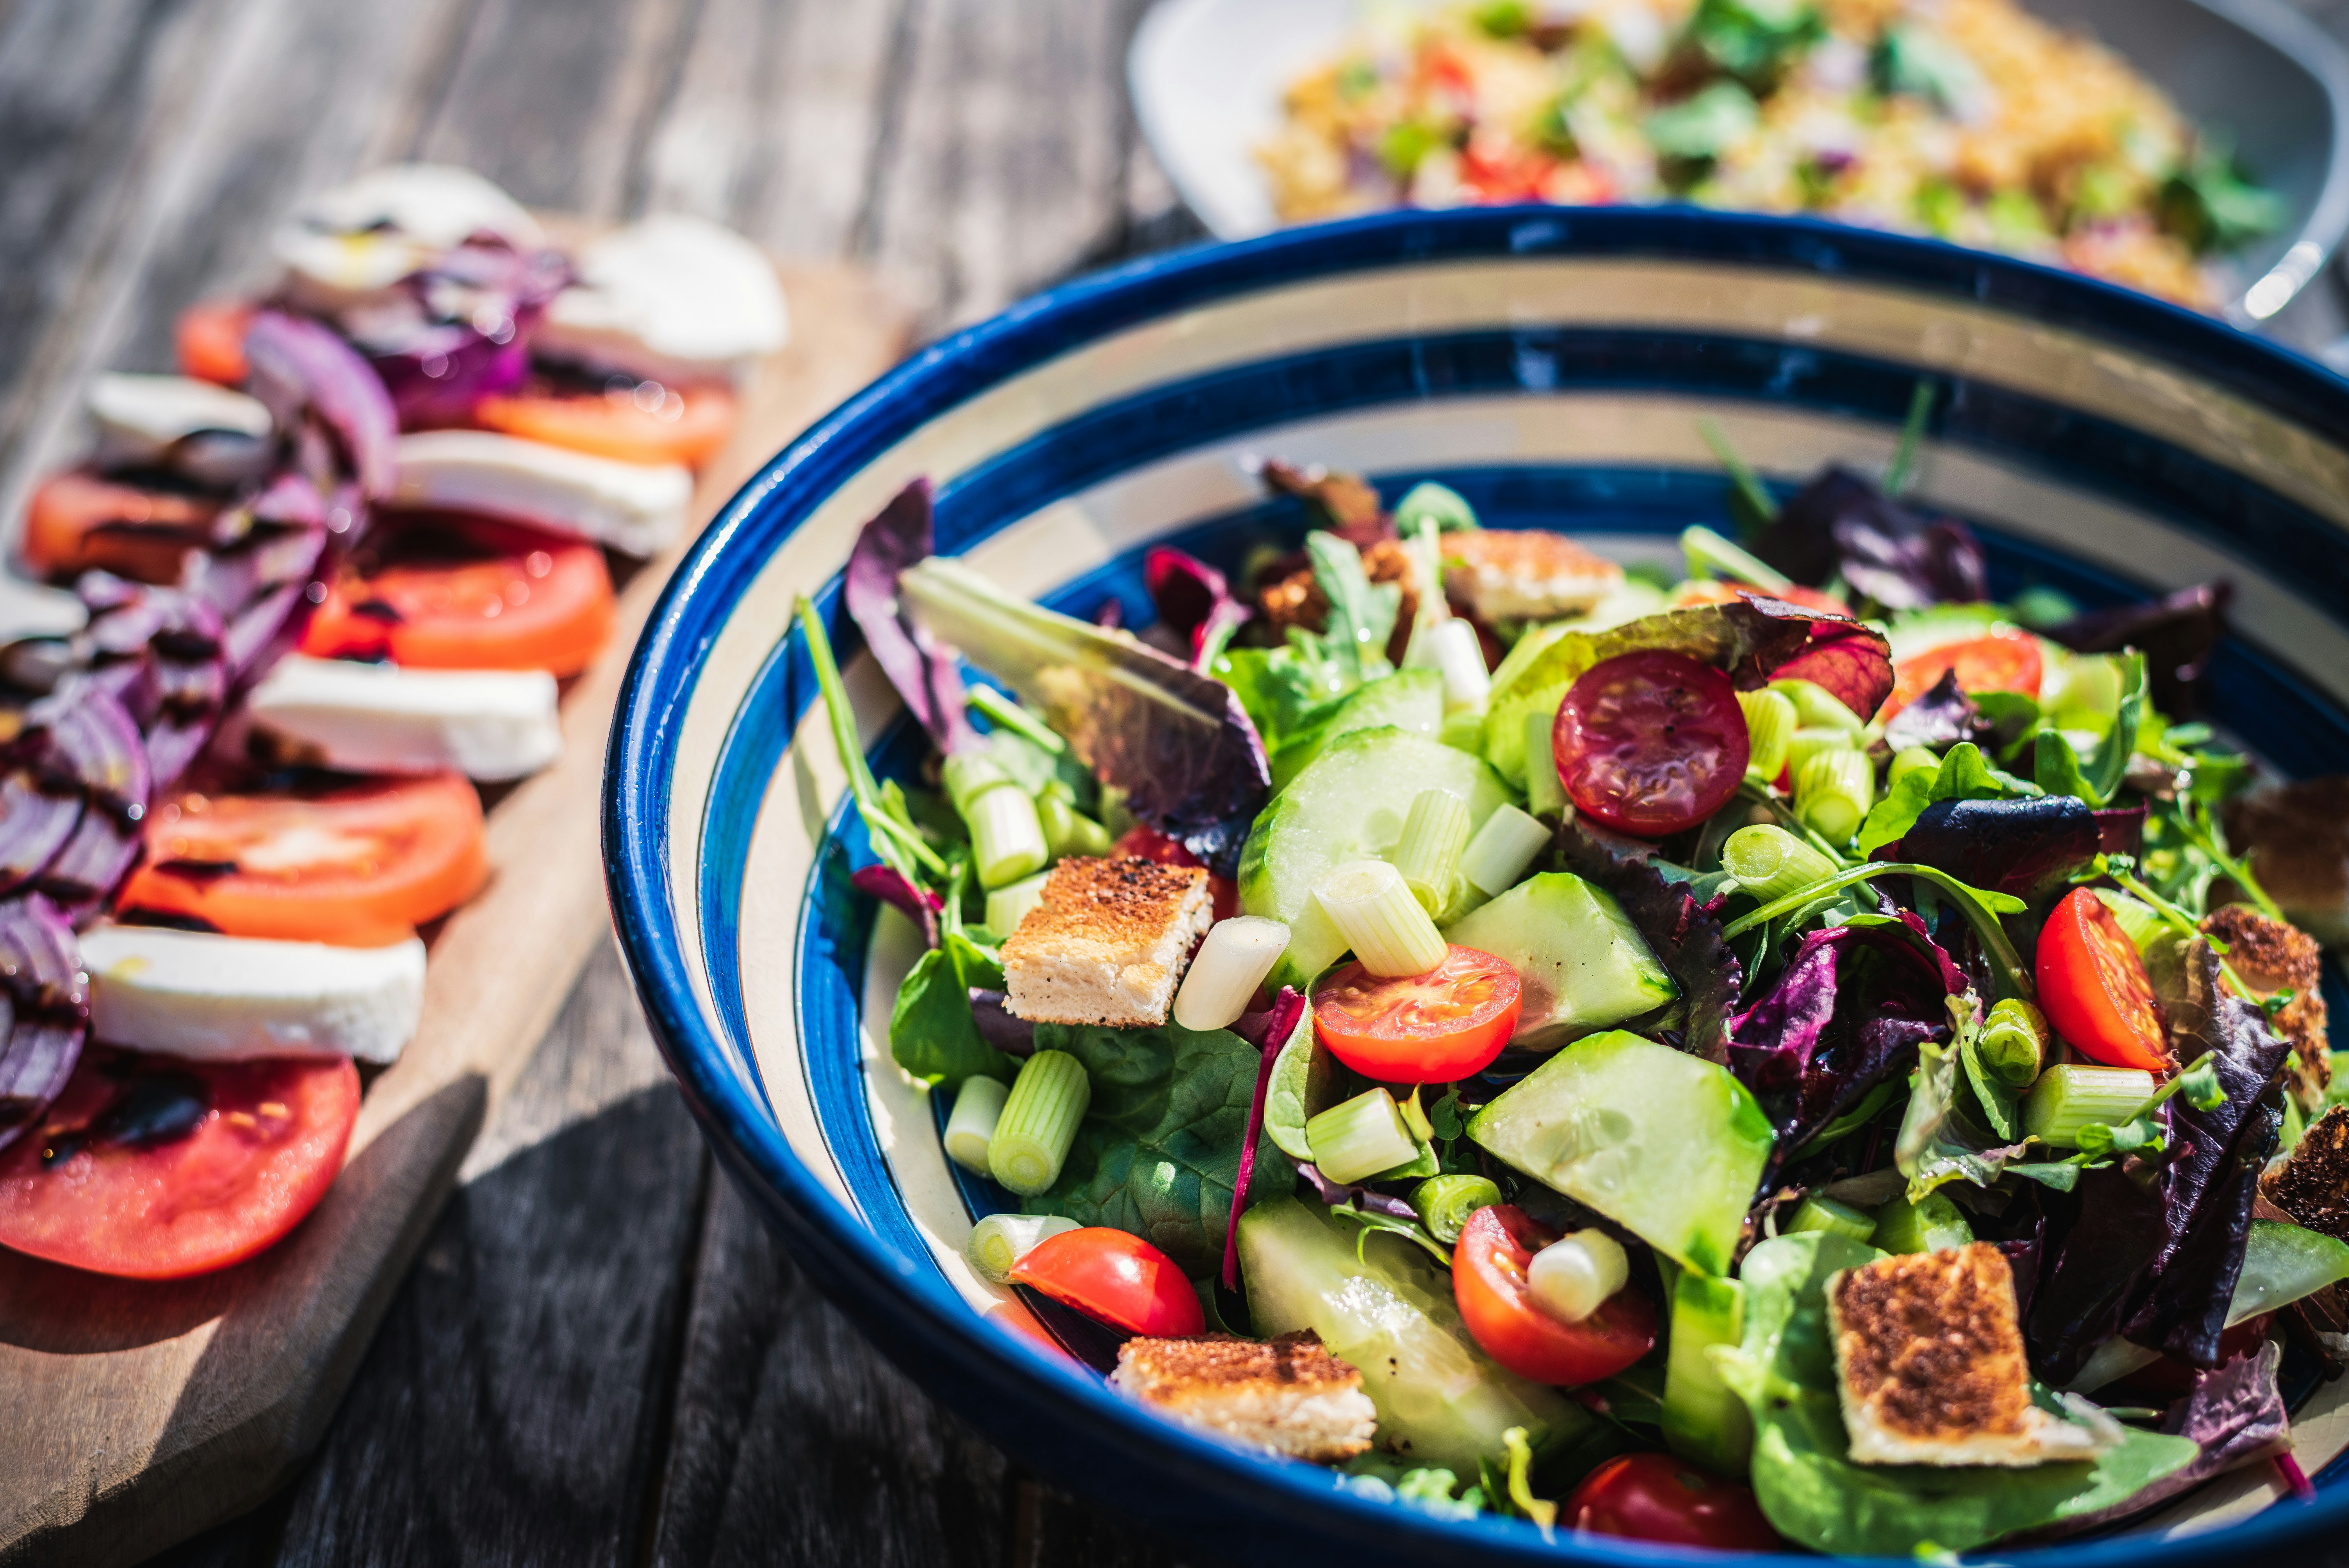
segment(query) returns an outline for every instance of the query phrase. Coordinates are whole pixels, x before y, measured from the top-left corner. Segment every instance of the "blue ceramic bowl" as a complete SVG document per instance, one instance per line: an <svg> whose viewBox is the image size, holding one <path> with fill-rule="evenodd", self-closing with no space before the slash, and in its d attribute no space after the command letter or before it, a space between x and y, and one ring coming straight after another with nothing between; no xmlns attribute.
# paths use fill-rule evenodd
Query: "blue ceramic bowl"
<svg viewBox="0 0 2349 1568"><path fill-rule="evenodd" d="M1252 1458L1154 1418L988 1318L1002 1299L958 1254L982 1193L959 1182L939 1152L934 1110L883 1045L890 997L915 949L910 927L850 890L848 871L869 859L791 609L806 593L832 624L875 769L909 768L919 739L841 612L837 576L856 528L915 475L937 484L937 541L1011 588L1083 614L1115 594L1133 624L1148 617L1138 553L1162 539L1232 564L1253 542L1302 527L1293 507L1264 501L1245 464L1259 452L1368 471L1386 490L1440 478L1500 526L1557 525L1619 557L1668 559L1682 526L1722 517L1726 483L1695 430L1710 416L1764 476L1791 487L1828 459L1883 463L1920 375L1940 378L1920 493L1982 531L2001 594L2045 583L2094 607L2221 575L2234 582L2240 631L2212 672L2221 715L2289 774L2349 768L2349 384L2219 324L2078 278L1936 244L1785 221L1678 211L1521 210L1393 214L1145 261L1061 288L925 352L823 421L741 490L678 572L633 662L609 758L604 842L621 940L668 1059L727 1169L810 1272L910 1375L1041 1473L1230 1553L1289 1563L1657 1562L1682 1554L1629 1543L1545 1542L1530 1526L1489 1518L1460 1526L1350 1491L1324 1470ZM2349 1518L2349 1486L2273 1509L2265 1469L2215 1482L2178 1511L2221 1537L2114 1539L2061 1548L2069 1562L2137 1568L2280 1546ZM2343 1445L2344 1380L2302 1411L2301 1458L2313 1470Z"/></svg>

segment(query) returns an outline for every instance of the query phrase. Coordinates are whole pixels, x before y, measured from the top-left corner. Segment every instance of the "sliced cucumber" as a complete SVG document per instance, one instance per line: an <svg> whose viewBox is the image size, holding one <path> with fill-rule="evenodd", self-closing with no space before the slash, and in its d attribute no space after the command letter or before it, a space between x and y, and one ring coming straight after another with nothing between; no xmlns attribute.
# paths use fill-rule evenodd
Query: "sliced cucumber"
<svg viewBox="0 0 2349 1568"><path fill-rule="evenodd" d="M1473 830L1509 798L1499 778L1480 758L1427 738L1391 727L1353 731L1337 738L1257 818L1242 853L1237 882L1245 912L1282 921L1291 927L1290 942L1269 982L1306 989L1314 977L1345 954L1347 944L1312 898L1313 890L1336 866L1347 861L1383 856L1399 840L1411 803L1420 789L1446 789L1468 801Z"/></svg>
<svg viewBox="0 0 2349 1568"><path fill-rule="evenodd" d="M1444 719L1442 676L1433 669L1408 669L1365 684L1340 700L1328 717L1286 741L1271 758L1271 779L1276 791L1284 789L1339 736L1359 730L1392 727L1431 738L1437 736Z"/></svg>
<svg viewBox="0 0 2349 1568"><path fill-rule="evenodd" d="M1537 873L1464 917L1443 933L1447 942L1489 953L1511 964L1523 984L1523 1006L1513 1045L1544 1051L1652 1010L1674 998L1676 986L1614 896L1569 872Z"/></svg>
<svg viewBox="0 0 2349 1568"><path fill-rule="evenodd" d="M1475 1475L1480 1460L1500 1454L1509 1428L1524 1427L1537 1449L1579 1434L1596 1419L1551 1389L1507 1374L1477 1349L1459 1318L1450 1282L1432 1261L1395 1237L1373 1233L1358 1258L1356 1238L1340 1234L1334 1222L1292 1198L1260 1203L1241 1217L1237 1245L1254 1328L1262 1336L1312 1328L1332 1355L1359 1369L1379 1416L1378 1446L1421 1465L1448 1467L1456 1474Z"/></svg>
<svg viewBox="0 0 2349 1568"><path fill-rule="evenodd" d="M1671 1294L1671 1332L1661 1425L1667 1445L1681 1456L1723 1474L1743 1477L1751 1458L1754 1423L1743 1400L1726 1386L1706 1352L1713 1346L1741 1346L1743 1339L1743 1288L1739 1282L1679 1270Z"/></svg>
<svg viewBox="0 0 2349 1568"><path fill-rule="evenodd" d="M1770 1123L1746 1088L1725 1068L1622 1031L1611 1031L1568 1046L1476 1113L1468 1125L1468 1136L1504 1161L1624 1225L1684 1267L1714 1275L1726 1274L1774 1140Z"/></svg>

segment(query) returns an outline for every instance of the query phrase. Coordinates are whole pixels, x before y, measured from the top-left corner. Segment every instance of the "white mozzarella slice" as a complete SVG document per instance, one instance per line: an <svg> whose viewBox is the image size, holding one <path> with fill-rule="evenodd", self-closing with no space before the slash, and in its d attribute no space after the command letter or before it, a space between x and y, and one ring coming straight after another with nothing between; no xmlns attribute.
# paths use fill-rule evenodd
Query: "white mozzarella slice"
<svg viewBox="0 0 2349 1568"><path fill-rule="evenodd" d="M251 725L288 746L295 755L329 768L362 773L424 774L454 769L488 783L523 778L554 762L562 751L556 682L543 671L440 671L292 655L280 660L247 698L244 712Z"/></svg>
<svg viewBox="0 0 2349 1568"><path fill-rule="evenodd" d="M785 297L770 260L751 242L717 224L684 215L664 215L646 220L586 244L574 258L579 283L556 296L533 337L533 351L543 357L673 384L735 377L789 338Z"/></svg>
<svg viewBox="0 0 2349 1568"><path fill-rule="evenodd" d="M87 397L98 436L97 460L101 468L163 464L182 470L200 481L227 484L255 476L267 461L274 420L260 400L215 384L177 376L110 373L96 377Z"/></svg>
<svg viewBox="0 0 2349 1568"><path fill-rule="evenodd" d="M88 621L88 606L76 593L0 573L0 646L32 638L67 637L82 629Z"/></svg>
<svg viewBox="0 0 2349 1568"><path fill-rule="evenodd" d="M81 934L82 963L88 975L92 1033L102 1042L205 1060L235 1060L280 1056L347 1056L381 1064L395 1060L416 1031L422 1006L426 965L425 944L415 937L386 948L356 948L137 926L109 926Z"/></svg>
<svg viewBox="0 0 2349 1568"><path fill-rule="evenodd" d="M485 431L434 430L401 437L395 505L481 512L605 543L632 555L649 556L673 541L684 525L692 496L692 473L681 465L636 465Z"/></svg>
<svg viewBox="0 0 2349 1568"><path fill-rule="evenodd" d="M380 168L309 199L274 237L273 247L285 266L295 304L324 312L336 311L400 281L478 232L497 234L520 250L543 246L543 233L526 210L498 187L471 170L448 166L412 164Z"/></svg>

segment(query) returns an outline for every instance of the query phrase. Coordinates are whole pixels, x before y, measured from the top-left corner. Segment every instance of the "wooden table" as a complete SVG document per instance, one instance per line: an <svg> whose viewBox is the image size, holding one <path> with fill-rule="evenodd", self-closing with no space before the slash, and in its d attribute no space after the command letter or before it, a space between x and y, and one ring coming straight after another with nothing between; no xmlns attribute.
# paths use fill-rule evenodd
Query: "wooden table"
<svg viewBox="0 0 2349 1568"><path fill-rule="evenodd" d="M1121 84L1123 49L1144 0L0 0L0 509L16 510L32 478L78 441L78 386L96 369L165 367L173 314L202 294L264 280L264 234L295 198L378 161L420 158L474 166L532 205L614 221L655 209L693 211L737 226L784 256L867 263L917 308L926 335L982 318L1042 284L1132 253L1198 237L1136 139ZM177 1565L442 1563L1139 1564L1175 1560L1160 1538L1038 1484L885 1364L792 1265L721 1179L659 1061L616 953L597 956L480 1143L314 1462L266 1506L157 1560ZM2276 335L2312 347L2344 331L2343 297L2330 274L2285 314ZM2349 0L2324 0L2327 22L2349 20Z"/></svg>

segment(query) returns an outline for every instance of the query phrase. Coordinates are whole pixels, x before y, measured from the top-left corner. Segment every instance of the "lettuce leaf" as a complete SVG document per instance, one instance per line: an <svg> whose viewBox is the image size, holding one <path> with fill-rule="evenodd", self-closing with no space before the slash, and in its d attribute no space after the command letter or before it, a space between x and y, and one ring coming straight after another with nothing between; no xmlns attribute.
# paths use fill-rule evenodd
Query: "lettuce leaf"
<svg viewBox="0 0 2349 1568"><path fill-rule="evenodd" d="M2037 788L1992 767L1977 746L1968 740L1951 747L1937 771L1929 774L1920 769L1909 772L1868 811L1855 846L1856 852L1867 857L1881 847L1900 841L1928 806L1942 800L1983 800L2027 799L2038 793Z"/></svg>
<svg viewBox="0 0 2349 1568"><path fill-rule="evenodd" d="M1219 874L1231 875L1250 825L1269 793L1269 769L1262 742L1233 689L1124 634L1067 617L1007 593L958 561L931 556L902 572L900 589L923 624L1005 685L1061 736L1102 784L1125 789L1127 809L1143 823L1183 844Z"/></svg>
<svg viewBox="0 0 2349 1568"><path fill-rule="evenodd" d="M928 480L915 479L861 530L843 573L843 598L877 664L941 753L951 755L977 745L978 736L965 714L965 690L954 651L941 647L907 614L898 593L900 573L933 552L933 512Z"/></svg>
<svg viewBox="0 0 2349 1568"><path fill-rule="evenodd" d="M1892 689L1894 677L1887 642L1880 634L1857 622L1746 593L1733 603L1698 605L1651 614L1600 632L1565 630L1550 637L1521 665L1506 660L1497 677L1484 734L1484 755L1516 788L1525 785L1525 720L1529 714L1553 712L1577 677L1601 661L1628 653L1654 649L1679 652L1724 669L1740 689L1757 689L1774 678L1803 678L1823 686L1855 713L1871 717Z"/></svg>

